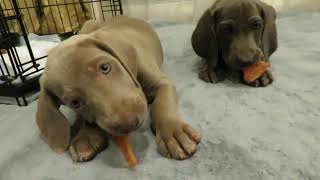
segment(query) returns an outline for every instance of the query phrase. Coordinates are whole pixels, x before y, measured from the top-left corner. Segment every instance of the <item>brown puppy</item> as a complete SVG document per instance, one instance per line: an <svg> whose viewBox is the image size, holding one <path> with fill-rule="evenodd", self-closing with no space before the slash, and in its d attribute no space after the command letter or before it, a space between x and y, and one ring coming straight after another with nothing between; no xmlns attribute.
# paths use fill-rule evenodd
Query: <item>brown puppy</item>
<svg viewBox="0 0 320 180"><path fill-rule="evenodd" d="M208 82L216 83L223 80L227 76L233 76L242 77L241 69L251 65L259 60L269 61L269 57L277 50L277 34L275 21L276 19L276 13L274 8L259 0L217 0L203 15L199 21L192 35L192 44L193 48L198 55L205 59L204 69L200 70L199 77ZM273 80L272 74L268 71L257 80L249 85L258 87L270 85Z"/></svg>
<svg viewBox="0 0 320 180"><path fill-rule="evenodd" d="M175 86L160 69L163 59L162 48L158 37L150 25L143 21L123 16L119 16L106 23L99 23L95 21L88 21L81 30L80 34L65 41L49 52L47 65L40 81L41 89L38 105L37 118L37 123L43 135L52 149L57 152L62 152L69 148L73 159L77 161L84 161L92 159L97 153L105 148L107 144L106 134L115 136L124 135L139 128L146 117L147 111L147 100L153 102L151 112L152 125L156 133L156 140L159 152L165 157L177 159L185 159L189 157L195 152L200 141L200 136L196 131L183 121L178 112ZM78 114L77 129L73 134L71 128L67 120L59 110L61 103L71 108Z"/></svg>

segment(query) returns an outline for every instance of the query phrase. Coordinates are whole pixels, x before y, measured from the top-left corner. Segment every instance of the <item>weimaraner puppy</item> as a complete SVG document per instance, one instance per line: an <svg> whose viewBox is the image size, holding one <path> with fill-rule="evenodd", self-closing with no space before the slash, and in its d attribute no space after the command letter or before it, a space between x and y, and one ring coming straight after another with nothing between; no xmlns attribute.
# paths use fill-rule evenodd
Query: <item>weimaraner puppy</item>
<svg viewBox="0 0 320 180"><path fill-rule="evenodd" d="M205 60L203 65L199 73L199 77L207 82L216 83L229 77L243 82L242 73L241 69L251 65L259 60L269 61L270 56L276 51L278 47L276 25L276 12L274 8L259 0L218 0L208 9L207 9L200 19L192 35L192 45L195 52ZM269 70L258 79L249 85L256 87L261 87L269 85L273 82L273 78Z"/></svg>
<svg viewBox="0 0 320 180"><path fill-rule="evenodd" d="M79 34L63 42L49 52L46 67L40 81L41 88L36 117L41 133L52 150L56 152L63 152L68 149L74 161L87 161L92 159L107 146L108 137L125 135L139 128L146 117L148 102L153 102L150 114L152 121L151 125L156 134L156 141L158 150L162 156L175 159L185 159L189 157L195 152L200 141L200 134L184 121L178 112L176 92L174 83L160 70L163 59L162 49L159 38L150 25L144 21L124 16L119 16L105 23L100 23L96 21L88 21L83 27ZM65 105L74 110L79 117L74 126L70 126L69 122L59 110L60 105Z"/></svg>

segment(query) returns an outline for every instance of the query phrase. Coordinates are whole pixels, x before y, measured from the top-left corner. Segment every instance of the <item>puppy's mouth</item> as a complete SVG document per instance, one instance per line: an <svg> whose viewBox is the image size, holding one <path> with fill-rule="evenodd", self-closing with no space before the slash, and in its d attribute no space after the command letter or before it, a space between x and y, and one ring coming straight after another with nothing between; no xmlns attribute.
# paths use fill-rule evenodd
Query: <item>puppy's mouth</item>
<svg viewBox="0 0 320 180"><path fill-rule="evenodd" d="M123 122L115 124L109 125L108 123L100 122L102 121L97 121L97 125L109 134L113 136L121 136L126 135L130 133L139 129L143 124L145 120L146 119L141 118L137 118L128 122Z"/></svg>
<svg viewBox="0 0 320 180"><path fill-rule="evenodd" d="M258 48L254 50L249 51L251 50L238 51L232 52L229 51L229 53L221 54L221 58L223 59L223 62L227 68L229 68L233 70L237 70L238 71L251 66L261 60L264 60L265 58L265 57L262 50Z"/></svg>
<svg viewBox="0 0 320 180"><path fill-rule="evenodd" d="M251 66L256 63L260 60L261 60L264 58L256 57L254 59L250 60L244 60L234 57L236 58L226 58L225 61L226 66L231 69L236 70L242 70L246 68Z"/></svg>
<svg viewBox="0 0 320 180"><path fill-rule="evenodd" d="M246 62L240 61L238 67L240 68L238 69L243 69L248 67L251 66L257 62L258 61L254 61Z"/></svg>
<svg viewBox="0 0 320 180"><path fill-rule="evenodd" d="M127 134L131 132L135 131L141 127L144 121L145 120L142 120L138 119L134 121L129 123L123 123L115 126L110 129L112 129L118 134Z"/></svg>

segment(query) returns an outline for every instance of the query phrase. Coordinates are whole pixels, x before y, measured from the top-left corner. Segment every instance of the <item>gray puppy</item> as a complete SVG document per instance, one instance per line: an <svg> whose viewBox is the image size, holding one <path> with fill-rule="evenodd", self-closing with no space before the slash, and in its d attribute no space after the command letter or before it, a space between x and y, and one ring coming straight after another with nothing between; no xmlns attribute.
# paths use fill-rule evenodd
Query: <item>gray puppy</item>
<svg viewBox="0 0 320 180"><path fill-rule="evenodd" d="M156 136L157 149L164 157L183 160L190 157L194 154L201 139L200 134L184 121L178 110L175 85L160 68L163 61L162 47L158 36L151 26L146 22L138 19L125 16L117 16L105 23L92 20L85 23L81 29L80 34L64 41L48 53L48 60L44 72L40 80L41 89L36 116L36 121L42 135L52 150L59 153L69 150L73 160L77 162L89 161L107 147L109 137L120 136L125 136L129 133L136 130L142 125L148 114L148 102L152 103L150 110L151 124ZM60 105L65 105L74 111L79 116L72 127L68 120L60 110Z"/></svg>
<svg viewBox="0 0 320 180"><path fill-rule="evenodd" d="M200 19L192 35L192 45L195 52L201 57L205 59L205 63L199 73L199 77L207 82L216 83L223 80L227 77L236 77L243 82L242 73L241 69L251 65L259 60L269 61L270 56L276 51L278 46L276 24L275 25L276 16L276 12L274 8L259 0L218 0L208 9L207 9ZM256 87L261 87L269 85L273 82L273 78L269 70L253 83L247 84Z"/></svg>

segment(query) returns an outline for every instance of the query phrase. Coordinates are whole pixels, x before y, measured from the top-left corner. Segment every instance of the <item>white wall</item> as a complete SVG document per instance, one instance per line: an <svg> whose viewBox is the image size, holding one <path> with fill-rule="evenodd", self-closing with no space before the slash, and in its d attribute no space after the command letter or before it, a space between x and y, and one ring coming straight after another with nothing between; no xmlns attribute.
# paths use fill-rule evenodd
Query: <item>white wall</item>
<svg viewBox="0 0 320 180"><path fill-rule="evenodd" d="M146 19L159 19L173 21L189 21L196 20L199 18L206 8L210 6L215 0L122 0L125 14L132 16L141 18ZM274 6L278 11L287 10L320 10L320 0L262 0Z"/></svg>
<svg viewBox="0 0 320 180"><path fill-rule="evenodd" d="M146 19L164 19L168 20L187 21L193 18L193 0L139 0L122 0L123 3L124 13L131 16Z"/></svg>
<svg viewBox="0 0 320 180"><path fill-rule="evenodd" d="M273 6L277 11L290 10L300 10L298 11L305 10L320 10L320 0L261 0ZM216 0L194 0L196 5L194 10L194 14L195 18L197 18L202 15L203 11L211 4Z"/></svg>

